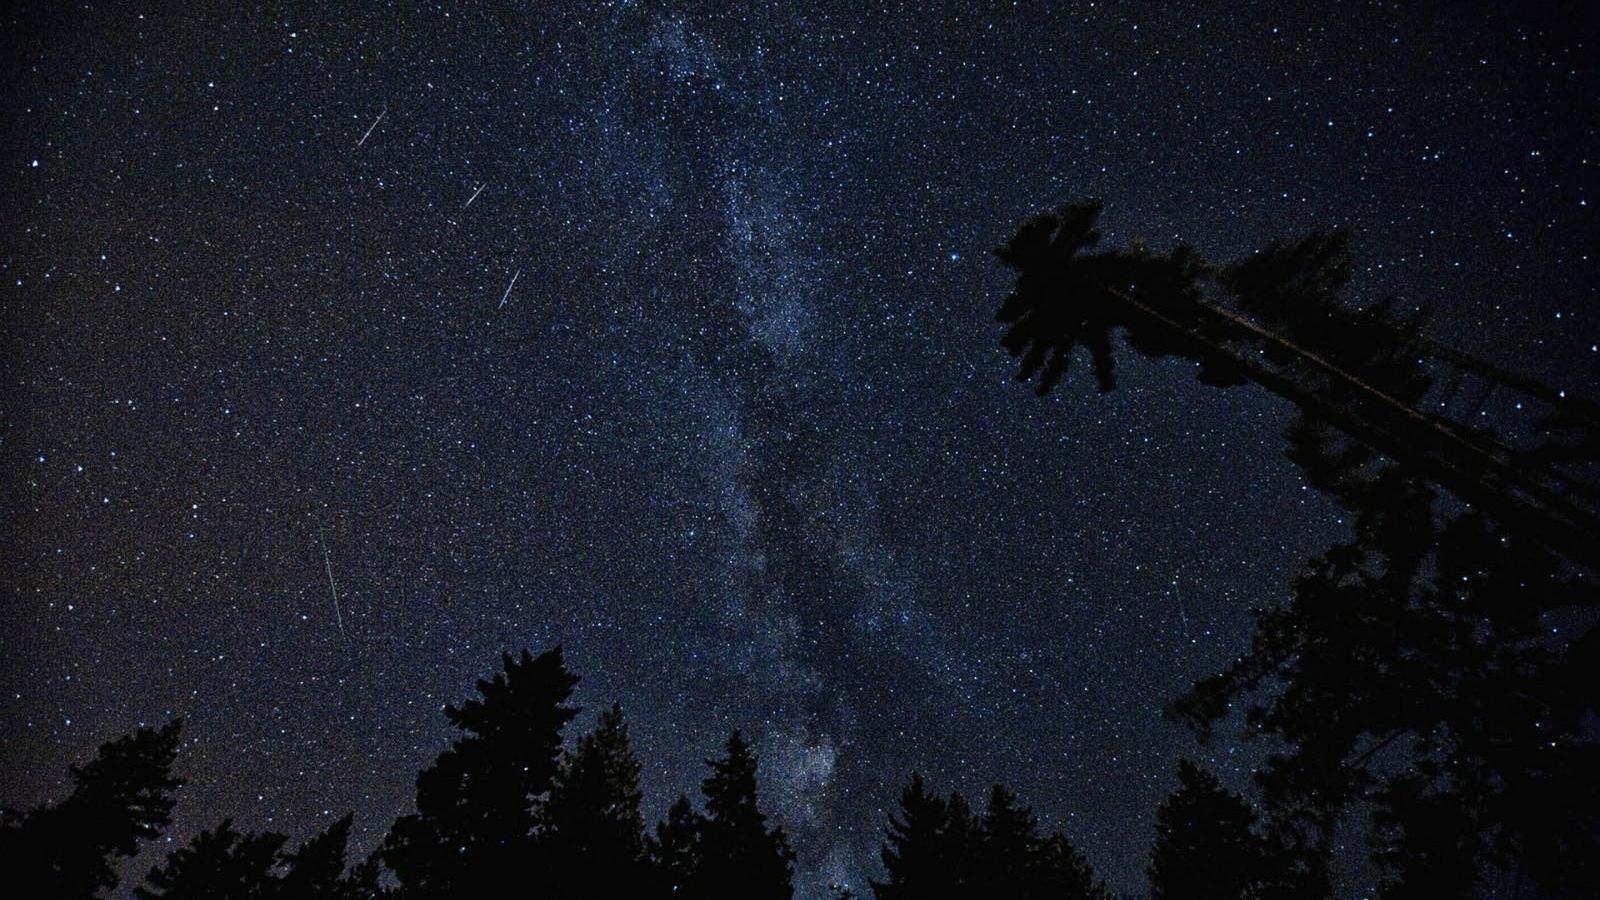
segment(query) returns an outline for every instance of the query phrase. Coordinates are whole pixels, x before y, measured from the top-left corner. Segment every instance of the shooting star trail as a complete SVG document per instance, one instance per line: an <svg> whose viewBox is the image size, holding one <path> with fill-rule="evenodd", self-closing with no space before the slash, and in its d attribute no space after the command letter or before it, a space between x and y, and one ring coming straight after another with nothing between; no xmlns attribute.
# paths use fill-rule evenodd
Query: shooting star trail
<svg viewBox="0 0 1600 900"><path fill-rule="evenodd" d="M386 115L386 105L381 111L377 118L358 142L356 147L360 148Z"/></svg>
<svg viewBox="0 0 1600 900"><path fill-rule="evenodd" d="M503 308L518 277L519 277L522 270L518 269L512 278L497 308Z"/></svg>
<svg viewBox="0 0 1600 900"><path fill-rule="evenodd" d="M465 204L464 203L463 209L470 207L471 204L484 189L487 185L486 181L476 190Z"/></svg>
<svg viewBox="0 0 1600 900"><path fill-rule="evenodd" d="M334 578L331 568L331 559L328 552L322 532L319 528L319 544L321 548L330 589L330 593L335 611L337 625L342 637L348 637L345 631L342 620L342 612L339 606Z"/></svg>

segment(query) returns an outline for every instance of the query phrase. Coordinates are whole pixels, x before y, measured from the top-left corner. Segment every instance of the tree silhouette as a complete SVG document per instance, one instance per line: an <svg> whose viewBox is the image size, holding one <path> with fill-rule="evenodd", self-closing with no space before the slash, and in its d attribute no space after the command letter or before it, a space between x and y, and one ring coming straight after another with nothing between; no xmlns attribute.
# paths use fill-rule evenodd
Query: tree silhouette
<svg viewBox="0 0 1600 900"><path fill-rule="evenodd" d="M1476 866L1462 863L1486 856L1480 813L1476 810L1464 807L1448 793L1430 790L1425 779L1412 775L1390 786L1377 816L1380 838L1379 856L1388 872L1380 891L1385 900L1423 900L1434 897L1470 897L1480 894L1482 871Z"/></svg>
<svg viewBox="0 0 1600 900"><path fill-rule="evenodd" d="M670 806L664 820L657 825L654 836L648 843L649 854L663 890L670 895L683 897L690 896L700 865L700 837L703 826L703 817L699 815L686 795L680 795Z"/></svg>
<svg viewBox="0 0 1600 900"><path fill-rule="evenodd" d="M311 898L337 897L336 888L345 873L348 840L354 814L347 814L329 827L325 832L308 840L293 852L285 856L289 871L285 878L285 893Z"/></svg>
<svg viewBox="0 0 1600 900"><path fill-rule="evenodd" d="M575 752L565 755L541 814L540 850L551 895L564 898L642 896L652 883L646 858L638 781L640 765L631 748L619 704L602 714L595 730L579 739Z"/></svg>
<svg viewBox="0 0 1600 900"><path fill-rule="evenodd" d="M1538 543L1519 540L1478 512L1438 519L1401 506L1433 503L1432 494L1391 464L1377 476L1395 479L1386 504L1363 509L1355 539L1318 557L1283 608L1264 612L1253 652L1176 703L1173 711L1207 728L1235 696L1273 686L1247 710L1250 723L1284 743L1259 774L1266 817L1189 760L1179 765L1179 786L1159 808L1149 867L1152 900L1306 900L1328 896L1327 843L1330 831L1353 804L1370 808L1384 900L1478 895L1495 867L1516 869L1553 897L1593 895L1597 801L1592 691L1600 672L1595 655L1567 654L1549 638L1548 612L1588 601L1594 590ZM560 731L576 712L565 704L575 683L557 648L540 656L502 657L504 671L476 685L480 696L446 712L464 734L419 776L419 812L398 821L373 859L347 867L351 815L291 850L283 834L238 832L229 819L168 855L133 892L140 900L451 900L513 889L554 897L789 898L794 858L782 829L770 826L757 801L757 756L736 730L702 783L704 814L681 795L647 840L639 810L639 772L620 707L613 704L567 753L560 753ZM881 853L886 879L870 885L877 900L1011 897L1026 900L1109 900L1088 862L1062 834L1042 834L1036 816L1002 785L994 785L979 817L959 792L940 798L914 773L889 821ZM92 763L73 769L76 791L58 806L8 815L0 834L11 871L61 888L51 895L89 897L114 882L108 864L169 824L178 724L109 742ZM380 862L389 862L398 889L380 886Z"/></svg>
<svg viewBox="0 0 1600 900"><path fill-rule="evenodd" d="M913 772L910 784L901 795L899 815L891 817L880 856L889 878L884 882L872 882L871 887L877 900L906 900L963 896L970 889L969 876L972 838L970 820L958 823L952 821L950 805L940 797L927 791L921 774Z"/></svg>
<svg viewBox="0 0 1600 900"><path fill-rule="evenodd" d="M138 900L370 900L381 895L374 866L364 865L346 874L346 849L353 816L347 815L294 851L285 852L286 836L274 833L240 833L227 818L215 829L201 832L189 844L170 853L163 864L151 869L144 884L134 888Z"/></svg>
<svg viewBox="0 0 1600 900"><path fill-rule="evenodd" d="M974 859L974 897L1007 897L1065 900L1088 900L1105 896L1103 889L1095 882L1088 864L1062 835L1040 836L1036 818L1030 809L1019 804L1015 795L999 784L993 786L977 832L979 840Z"/></svg>
<svg viewBox="0 0 1600 900"><path fill-rule="evenodd" d="M1018 804L1016 796L1001 785L996 784L991 789L987 805L979 824L980 839L975 860L974 884L980 895L1022 897L1031 893L1033 855L1040 839L1036 818L1028 808Z"/></svg>
<svg viewBox="0 0 1600 900"><path fill-rule="evenodd" d="M1183 247L1164 257L1139 250L1086 252L1100 242L1101 234L1095 226L1103 207L1096 201L1065 206L1053 214L1040 215L1026 222L1006 245L995 251L1001 261L1019 273L1016 287L1001 306L996 318L1009 326L1002 345L1020 360L1019 381L1039 377L1038 394L1047 394L1065 374L1079 345L1087 349L1100 390L1109 391L1115 386L1115 363L1111 343L1113 329L1126 328L1152 352L1187 352L1199 358L1220 359L1204 352L1198 343L1184 339L1177 329L1152 328L1130 313L1115 291L1134 292L1158 308L1192 318L1186 298L1194 292L1197 260Z"/></svg>
<svg viewBox="0 0 1600 900"><path fill-rule="evenodd" d="M791 898L793 855L782 827L767 827L765 815L759 810L756 785L757 758L738 730L726 742L724 757L706 761L713 772L701 783L707 811L699 827L699 868L691 880L691 896L707 898Z"/></svg>
<svg viewBox="0 0 1600 900"><path fill-rule="evenodd" d="M519 660L506 653L502 658L504 672L475 684L480 697L445 709L451 724L464 733L417 778L417 813L398 819L386 839L381 855L408 898L451 898L483 896L526 877L534 850L535 804L549 788L556 771L562 729L578 710L564 705L578 680L566 670L559 646L534 658L524 650Z"/></svg>
<svg viewBox="0 0 1600 900"><path fill-rule="evenodd" d="M1222 787L1215 776L1184 759L1179 766L1179 788L1162 803L1156 817L1156 837L1148 867L1152 900L1238 900L1270 896L1273 879L1266 869L1271 858L1265 842L1255 832L1256 816L1241 796Z"/></svg>
<svg viewBox="0 0 1600 900"><path fill-rule="evenodd" d="M1551 892L1600 893L1600 781L1593 686L1600 683L1600 629L1593 624L1600 597L1592 572L1600 563L1600 519L1582 505L1600 494L1554 464L1596 461L1595 407L1425 340L1419 316L1400 317L1385 303L1352 309L1339 298L1351 271L1345 239L1327 233L1272 246L1234 266L1209 267L1182 247L1170 257L1174 281L1120 275L1106 253L1084 257L1100 207L1091 203L1029 221L998 255L1019 273L1017 286L1000 307L1006 349L1023 357L1020 375L1050 390L1065 368L1046 357L1086 342L1094 355L1110 356L1109 340L1082 336L1121 327L1135 351L1197 359L1206 382L1254 381L1296 404L1289 452L1314 484L1355 512L1355 537L1313 560L1285 605L1261 610L1251 651L1174 703L1170 711L1204 733L1240 706L1250 731L1282 742L1259 776L1273 846L1302 889L1327 884L1326 859L1332 829L1356 803L1373 812L1374 858L1387 870L1386 895L1397 897L1473 889L1487 868L1514 868ZM1551 404L1557 420L1589 422L1588 439L1550 449L1512 450L1487 431L1452 422L1422 408L1431 382L1424 358L1515 388ZM1149 255L1136 247L1117 264L1143 263ZM1205 299L1197 288L1209 283L1224 300Z"/></svg>
<svg viewBox="0 0 1600 900"><path fill-rule="evenodd" d="M1087 859L1062 834L1054 833L1044 838L1034 849L1032 896L1057 900L1110 900L1111 894L1096 877Z"/></svg>
<svg viewBox="0 0 1600 900"><path fill-rule="evenodd" d="M114 867L117 860L135 855L141 842L158 838L170 823L175 791L184 783L170 773L180 740L181 722L174 721L158 729L145 728L102 745L91 762L71 769L73 792L58 804L41 806L24 813L7 809L0 818L0 862L13 880L49 891L52 896L87 898L116 886L119 880Z"/></svg>
<svg viewBox="0 0 1600 900"><path fill-rule="evenodd" d="M188 845L172 852L163 865L151 869L146 879L147 885L136 886L133 893L141 900L253 900L278 897L280 885L274 871L280 863L280 852L287 839L284 835L274 833L242 834L233 829L231 820L224 819L217 828L201 832Z"/></svg>
<svg viewBox="0 0 1600 900"><path fill-rule="evenodd" d="M942 844L955 863L952 873L954 883L961 885L965 891L970 891L975 884L975 873L978 851L982 838L979 821L965 797L958 792L952 792L945 802L946 816Z"/></svg>
<svg viewBox="0 0 1600 900"><path fill-rule="evenodd" d="M1105 900L1110 896L1096 880L1087 861L1060 833L1041 837L1035 816L1001 785L993 786L984 816L975 822L962 795L953 792L947 801L927 791L920 774L913 774L910 786L902 793L899 814L891 817L881 855L889 879L870 884L877 900L956 900L960 898L1010 897L1061 900Z"/></svg>
<svg viewBox="0 0 1600 900"><path fill-rule="evenodd" d="M282 855L286 871L281 884L280 893L282 897L308 900L368 900L382 895L379 883L379 865L377 860L368 860L347 872L347 852L353 814L347 814L329 827L325 832L308 840L293 852Z"/></svg>
<svg viewBox="0 0 1600 900"><path fill-rule="evenodd" d="M1387 896L1417 896L1438 889L1443 874L1475 886L1487 866L1520 869L1548 891L1587 891L1600 885L1596 817L1600 796L1593 728L1595 669L1591 636L1564 648L1548 617L1595 603L1594 586L1567 573L1544 549L1499 530L1480 514L1461 515L1440 526L1409 530L1375 520L1416 521L1419 516L1389 513L1364 516L1355 541L1337 547L1315 560L1287 605L1260 613L1252 651L1175 703L1173 711L1207 730L1235 697L1254 696L1246 718L1255 728L1283 739L1289 749L1270 757L1260 777L1273 827L1302 856L1323 854L1331 830L1353 802L1371 804L1376 826L1375 858L1388 869Z"/></svg>
<svg viewBox="0 0 1600 900"><path fill-rule="evenodd" d="M1600 448L1600 407L1517 376L1421 337L1422 316L1399 316L1387 302L1352 309L1339 298L1352 270L1344 235L1318 232L1293 243L1274 243L1241 262L1224 266L1210 265L1185 246L1159 256L1141 246L1087 253L1098 241L1099 202L1074 204L1028 220L996 255L1018 274L1015 286L1000 305L996 318L1007 326L1001 344L1020 360L1018 379L1038 378L1040 395L1060 382L1078 345L1088 348L1101 391L1115 387L1112 335L1120 330L1131 348L1149 357L1176 356L1198 361L1200 381L1221 387L1253 381L1295 404L1301 417L1290 427L1291 454L1318 486L1337 495L1366 486L1363 472L1380 452L1406 464L1411 474L1439 484L1525 534L1590 567L1600 567L1600 514L1590 506L1600 493L1552 464L1562 459L1592 460ZM1577 444L1514 451L1480 429L1448 420L1418 403L1432 383L1422 365L1427 357L1548 400L1555 420L1586 425Z"/></svg>

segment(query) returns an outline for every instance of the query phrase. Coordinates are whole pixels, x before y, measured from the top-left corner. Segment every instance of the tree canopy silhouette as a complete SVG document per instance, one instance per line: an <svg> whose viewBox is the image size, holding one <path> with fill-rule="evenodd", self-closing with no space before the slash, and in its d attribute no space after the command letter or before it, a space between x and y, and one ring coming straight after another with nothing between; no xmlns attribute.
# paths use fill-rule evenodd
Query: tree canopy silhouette
<svg viewBox="0 0 1600 900"><path fill-rule="evenodd" d="M782 827L767 827L765 814L760 811L757 795L757 758L738 730L726 741L724 757L706 761L712 771L702 784L707 814L698 822L698 867L691 879L690 896L713 898L776 898L786 900L792 895L792 872L794 856Z"/></svg>
<svg viewBox="0 0 1600 900"><path fill-rule="evenodd" d="M1095 226L1102 209L1098 201L1066 206L1054 214L1037 216L1024 224L1007 244L994 251L1004 263L1019 273L1016 287L1002 305L996 318L1008 326L1002 345L1020 359L1019 380L1039 379L1038 394L1047 394L1066 373L1079 345L1088 351L1099 389L1107 392L1115 387L1115 360L1112 347L1112 330L1121 328L1148 353L1184 353L1215 361L1221 357L1206 356L1199 342L1181 340L1176 330L1151 329L1121 297L1120 292L1134 293L1157 308L1182 315L1192 304L1199 261L1183 247L1161 257L1140 249L1087 252L1098 244L1102 236Z"/></svg>
<svg viewBox="0 0 1600 900"><path fill-rule="evenodd" d="M702 785L707 813L701 815L681 796L647 842L640 811L639 762L633 753L620 707L612 706L570 752L561 752L561 732L578 711L566 703L576 682L557 648L539 656L503 657L503 673L476 685L481 698L445 710L452 723L467 733L418 777L418 813L397 820L380 854L399 882L399 900L479 897L503 884L530 883L544 896L575 898L675 896L711 900L791 896L793 854L781 828L768 826L757 799L755 754L737 731L727 740L725 757L707 761L712 771Z"/></svg>
<svg viewBox="0 0 1600 900"><path fill-rule="evenodd" d="M958 794L951 799L961 807L952 811L951 803L927 791L921 773L913 773L910 784L901 796L899 814L890 818L880 856L889 880L871 885L877 900L905 900L956 896L969 885L972 823Z"/></svg>
<svg viewBox="0 0 1600 900"><path fill-rule="evenodd" d="M146 878L147 885L136 886L134 893L141 900L201 900L217 897L274 897L277 879L273 871L278 865L286 836L274 833L242 834L233 829L231 820L224 819L216 829L201 832L188 845L172 852L163 865L153 868Z"/></svg>
<svg viewBox="0 0 1600 900"><path fill-rule="evenodd" d="M285 834L239 831L228 818L166 855L132 891L139 900L467 900L514 890L551 898L673 897L712 900L791 897L794 855L782 828L769 824L757 793L757 756L738 731L733 732L703 782L704 814L681 795L647 840L640 808L639 768L620 706L612 705L569 751L562 751L562 732L579 710L567 704L576 682L557 647L538 656L502 654L502 671L476 683L477 696L444 712L462 734L417 777L417 812L399 817L372 856L353 868L346 862L353 820L349 814L292 850ZM88 765L71 769L76 788L65 801L23 812L6 809L0 824L0 860L15 883L47 889L50 897L91 898L118 884L114 864L168 827L179 780L170 774L178 747L179 722L108 742Z"/></svg>
<svg viewBox="0 0 1600 900"><path fill-rule="evenodd" d="M233 828L231 820L224 819L217 828L199 833L188 845L173 851L162 865L152 868L144 884L136 887L133 894L140 900L295 900L374 900L381 895L376 867L368 863L346 873L346 851L352 818L349 814L292 852L284 850L288 837L275 833L240 833Z"/></svg>
<svg viewBox="0 0 1600 900"><path fill-rule="evenodd" d="M1260 775L1268 827L1305 876L1317 881L1334 827L1357 803L1373 812L1374 857L1387 872L1386 897L1419 896L1448 884L1473 891L1490 868L1514 868L1550 891L1600 891L1600 803L1593 685L1600 684L1600 631L1592 625L1600 598L1592 576L1600 556L1592 489L1552 462L1597 460L1593 407L1421 338L1421 317L1400 317L1386 304L1351 309L1340 299L1351 270L1345 238L1331 233L1273 245L1233 266L1205 265L1186 247L1159 258L1140 248L1089 255L1099 204L1080 204L1027 222L997 255L1018 272L1017 286L1000 307L1004 347L1022 357L1019 378L1040 377L1041 393L1054 387L1067 365L1057 359L1081 342L1091 347L1102 390L1113 386L1107 328L1121 327L1135 351L1195 359L1209 384L1256 382L1296 404L1289 452L1311 481L1355 513L1355 536L1311 561L1286 604L1261 610L1251 651L1174 703L1171 711L1205 733L1240 706L1250 731L1283 742ZM1423 359L1440 360L1550 401L1557 419L1586 422L1577 443L1513 452L1498 437L1419 410L1433 380ZM1234 305L1203 298L1204 282Z"/></svg>
<svg viewBox="0 0 1600 900"><path fill-rule="evenodd" d="M1156 834L1148 870L1152 900L1264 900L1268 898L1312 897L1321 895L1327 886L1307 873L1295 873L1288 865L1290 861L1256 830L1257 816L1243 797L1222 787L1214 775L1185 759L1179 765L1179 787L1161 804L1156 816Z"/></svg>
<svg viewBox="0 0 1600 900"><path fill-rule="evenodd" d="M49 890L53 896L87 898L117 886L116 861L137 854L140 842L158 839L170 823L176 791L184 782L170 773L179 745L181 723L176 720L158 729L145 728L101 746L95 758L81 767L71 768L72 793L58 804L41 806L25 812L5 809L0 817L0 862L10 878Z"/></svg>
<svg viewBox="0 0 1600 900"><path fill-rule="evenodd" d="M690 896L699 865L701 818L686 795L680 794L669 808L663 821L657 824L654 835L647 844L650 857L656 869L660 885L667 894L677 896Z"/></svg>
<svg viewBox="0 0 1600 900"><path fill-rule="evenodd" d="M1596 812L1600 807L1593 722L1596 663L1593 633L1569 644L1560 638L1560 613L1595 602L1593 585L1566 572L1548 551L1497 528L1480 514L1466 513L1434 527L1422 513L1428 499L1412 485L1394 495L1401 508L1362 514L1356 539L1320 555L1296 584L1289 604L1260 612L1252 649L1222 673L1199 682L1172 710L1205 731L1227 714L1234 699L1250 697L1245 719L1253 729L1280 737L1288 748L1270 757L1260 779L1274 826L1303 850L1321 855L1333 828L1352 803L1368 804L1375 812L1375 858L1391 872L1386 896L1414 896L1435 888L1439 873L1476 885L1488 866L1518 869L1552 891L1598 886Z"/></svg>
<svg viewBox="0 0 1600 900"><path fill-rule="evenodd" d="M287 869L284 877L282 893L287 897L309 900L364 900L381 897L380 882L381 867L377 859L371 858L352 868L348 868L347 857L353 814L346 814L321 834L310 839L282 858Z"/></svg>
<svg viewBox="0 0 1600 900"><path fill-rule="evenodd" d="M565 754L540 817L540 855L547 868L550 893L557 898L643 896L655 885L646 854L638 780L640 765L631 748L620 705L614 705L602 715L594 731L580 738L574 752Z"/></svg>
<svg viewBox="0 0 1600 900"><path fill-rule="evenodd" d="M920 773L913 773L910 784L901 796L899 813L890 818L880 856L888 878L871 884L876 900L959 900L963 898L1014 897L1023 900L1109 900L1110 895L1096 879L1087 861L1062 834L1041 835L1036 817L1000 784L993 787L983 816L975 820L965 799L957 792L944 799L928 792Z"/></svg>
<svg viewBox="0 0 1600 900"><path fill-rule="evenodd" d="M520 658L502 655L503 672L475 684L480 697L444 710L451 724L464 733L417 778L417 813L398 819L385 840L382 856L409 898L449 898L482 896L522 874L535 848L536 802L548 791L557 770L563 728L578 712L565 704L578 680L565 667L559 646L536 657L524 651Z"/></svg>
<svg viewBox="0 0 1600 900"><path fill-rule="evenodd" d="M1260 774L1264 816L1192 762L1179 765L1179 787L1159 808L1149 870L1153 900L1235 897L1251 900L1301 900L1328 896L1327 840L1341 816L1357 804L1370 810L1384 898L1474 896L1494 866L1523 872L1551 896L1585 896L1595 878L1595 748L1589 732L1596 660L1555 652L1541 613L1566 601L1552 587L1581 592L1546 548L1506 535L1480 514L1458 514L1436 527L1405 527L1415 514L1364 516L1355 540L1317 559L1287 606L1264 614L1253 652L1175 704L1174 712L1208 728L1237 696L1252 695L1249 721L1284 744ZM790 898L794 857L785 834L759 808L756 753L736 730L702 782L704 813L681 795L647 839L640 810L639 770L620 708L614 705L565 753L560 748L574 683L558 650L502 658L503 671L477 684L478 697L445 712L464 733L419 778L419 812L399 818L372 859L349 867L350 815L292 850L284 834L240 832L227 819L169 854L133 891L140 900L451 900L514 888L550 897ZM1024 900L1109 900L1087 860L1063 835L1042 833L1036 816L1002 785L993 786L980 816L958 792L941 798L914 773L880 847L885 879L870 884L877 900L1012 897ZM0 839L8 871L54 888L52 896L91 897L116 883L111 864L170 823L178 724L108 742L90 764L74 769L75 791L58 805L7 815ZM1405 502L1428 502L1429 492L1397 474Z"/></svg>
<svg viewBox="0 0 1600 900"><path fill-rule="evenodd" d="M1038 392L1045 395L1061 381L1078 346L1088 350L1100 391L1115 388L1113 334L1120 331L1131 348L1148 357L1174 356L1197 361L1200 381L1222 387L1253 382L1296 404L1301 418L1290 428L1291 454L1318 486L1343 499L1364 488L1375 451L1404 463L1411 474L1439 484L1521 532L1590 567L1600 567L1600 514L1593 507L1600 493L1554 464L1600 453L1600 406L1551 390L1421 337L1422 315L1400 316L1388 302L1353 308L1341 299L1351 272L1347 238L1341 233L1315 233L1295 242L1273 243L1234 265L1211 265L1185 245L1159 255L1142 246L1089 252L1102 238L1096 227L1103 206L1095 201L1069 205L1026 221L996 255L1018 275L995 317L1007 327L1000 343L1019 360L1018 379L1038 379ZM1479 428L1459 424L1418 405L1432 383L1422 360L1440 360L1539 396L1551 405L1552 418L1577 428L1572 442L1516 451Z"/></svg>

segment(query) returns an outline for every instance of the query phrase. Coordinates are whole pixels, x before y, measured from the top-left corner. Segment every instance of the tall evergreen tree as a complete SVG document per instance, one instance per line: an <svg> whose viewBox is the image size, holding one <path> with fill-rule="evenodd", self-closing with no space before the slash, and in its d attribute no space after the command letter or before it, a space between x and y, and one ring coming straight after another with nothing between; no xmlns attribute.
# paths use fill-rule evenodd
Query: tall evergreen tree
<svg viewBox="0 0 1600 900"><path fill-rule="evenodd" d="M503 672L476 684L480 697L445 709L451 724L464 733L417 778L417 813L399 818L386 839L381 856L398 879L406 897L437 900L485 896L528 878L538 803L550 787L557 765L562 729L578 710L565 705L578 679L566 670L559 646L534 658L525 650L519 659L503 654Z"/></svg>
<svg viewBox="0 0 1600 900"><path fill-rule="evenodd" d="M1031 883L1036 897L1052 900L1110 900L1111 895L1096 877L1087 859L1062 834L1054 833L1045 838L1035 850Z"/></svg>
<svg viewBox="0 0 1600 900"><path fill-rule="evenodd" d="M713 772L702 783L707 813L700 830L700 864L691 896L710 898L789 899L792 895L792 872L794 855L781 827L767 828L765 815L759 810L757 796L757 758L737 730L727 740L724 758L707 761Z"/></svg>
<svg viewBox="0 0 1600 900"><path fill-rule="evenodd" d="M657 825L654 837L648 843L649 853L659 884L666 893L680 897L690 896L694 880L700 868L700 838L705 819L696 812L688 796L680 795L670 806L664 820Z"/></svg>
<svg viewBox="0 0 1600 900"><path fill-rule="evenodd" d="M380 896L377 861L370 860L347 872L347 853L353 815L348 813L322 833L308 840L294 851L281 856L286 870L281 883L280 894L287 900L367 900Z"/></svg>
<svg viewBox="0 0 1600 900"><path fill-rule="evenodd" d="M969 833L956 833L952 825L950 804L927 790L921 774L913 772L910 784L901 795L899 815L891 817L885 842L882 846L880 856L888 876L885 882L872 882L871 887L877 900L909 900L962 897L970 889L967 880L971 851Z"/></svg>
<svg viewBox="0 0 1600 900"><path fill-rule="evenodd" d="M991 789L989 800L979 826L980 842L976 860L975 885L980 896L998 896L1023 897L1030 895L1033 855L1039 841L1037 819L1028 808L1020 805L1015 795L997 783Z"/></svg>
<svg viewBox="0 0 1600 900"><path fill-rule="evenodd" d="M184 782L170 773L180 740L181 722L174 721L159 729L144 728L101 746L92 762L71 769L73 792L63 801L24 812L8 810L0 818L0 864L17 883L35 885L59 898L88 898L118 885L115 861L136 854L141 841L154 840L170 825L175 792Z"/></svg>
<svg viewBox="0 0 1600 900"><path fill-rule="evenodd" d="M950 874L953 883L960 885L965 889L973 885L982 835L978 819L964 795L952 791L945 803L947 815L941 845L951 861L952 870Z"/></svg>
<svg viewBox="0 0 1600 900"><path fill-rule="evenodd" d="M347 814L322 833L308 840L284 858L289 866L285 881L286 892L299 897L331 900L339 896L339 885L345 874L348 839L354 815Z"/></svg>
<svg viewBox="0 0 1600 900"><path fill-rule="evenodd" d="M1085 859L1062 834L1041 835L1036 816L1001 784L993 787L978 830L979 842L976 854L975 897L1008 896L1032 900L1100 900L1107 896Z"/></svg>
<svg viewBox="0 0 1600 900"><path fill-rule="evenodd" d="M1157 812L1156 835L1148 868L1152 900L1235 900L1261 896L1266 849L1254 831L1256 816L1241 796L1223 788L1214 775L1185 759L1179 765L1179 787L1163 803Z"/></svg>
<svg viewBox="0 0 1600 900"><path fill-rule="evenodd" d="M575 751L564 757L541 816L540 853L551 895L563 898L601 898L642 896L649 887L638 781L640 765L631 748L620 705L614 705L601 716L595 731L580 738Z"/></svg>

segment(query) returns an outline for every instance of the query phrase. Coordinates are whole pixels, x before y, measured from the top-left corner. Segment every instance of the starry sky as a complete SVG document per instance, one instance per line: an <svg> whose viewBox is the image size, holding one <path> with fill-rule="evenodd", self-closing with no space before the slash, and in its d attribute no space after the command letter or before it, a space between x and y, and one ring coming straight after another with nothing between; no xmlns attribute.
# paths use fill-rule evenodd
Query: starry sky
<svg viewBox="0 0 1600 900"><path fill-rule="evenodd" d="M303 4L240 11L231 4L22 4L5 12L0 167L0 406L1 798L28 803L61 794L68 763L142 722L187 719L178 841L224 816L303 838L351 808L363 852L411 802L413 777L450 739L440 707L465 697L505 650L564 644L586 714L620 700L642 759L647 819L699 782L725 734L742 727L761 753L765 806L799 844L799 895L873 876L883 820L912 767L946 791L1006 781L1120 889L1139 890L1155 809L1188 754L1242 785L1260 750L1230 735L1204 749L1159 713L1164 702L1247 646L1250 607L1282 598L1303 560L1347 532L1340 510L1310 490L1282 453L1286 406L1259 391L1205 389L1184 363L1124 359L1118 391L1099 396L1081 370L1045 401L1015 382L992 317L1010 278L989 252L1029 214L1081 196L1106 198L1108 241L1187 242L1216 260L1320 226L1348 227L1358 260L1353 298L1433 306L1432 337L1562 385L1595 393L1600 182L1594 14L1580 4L1302 3L730 4L640 3ZM1526 412L1495 397L1483 411L1511 429Z"/></svg>

